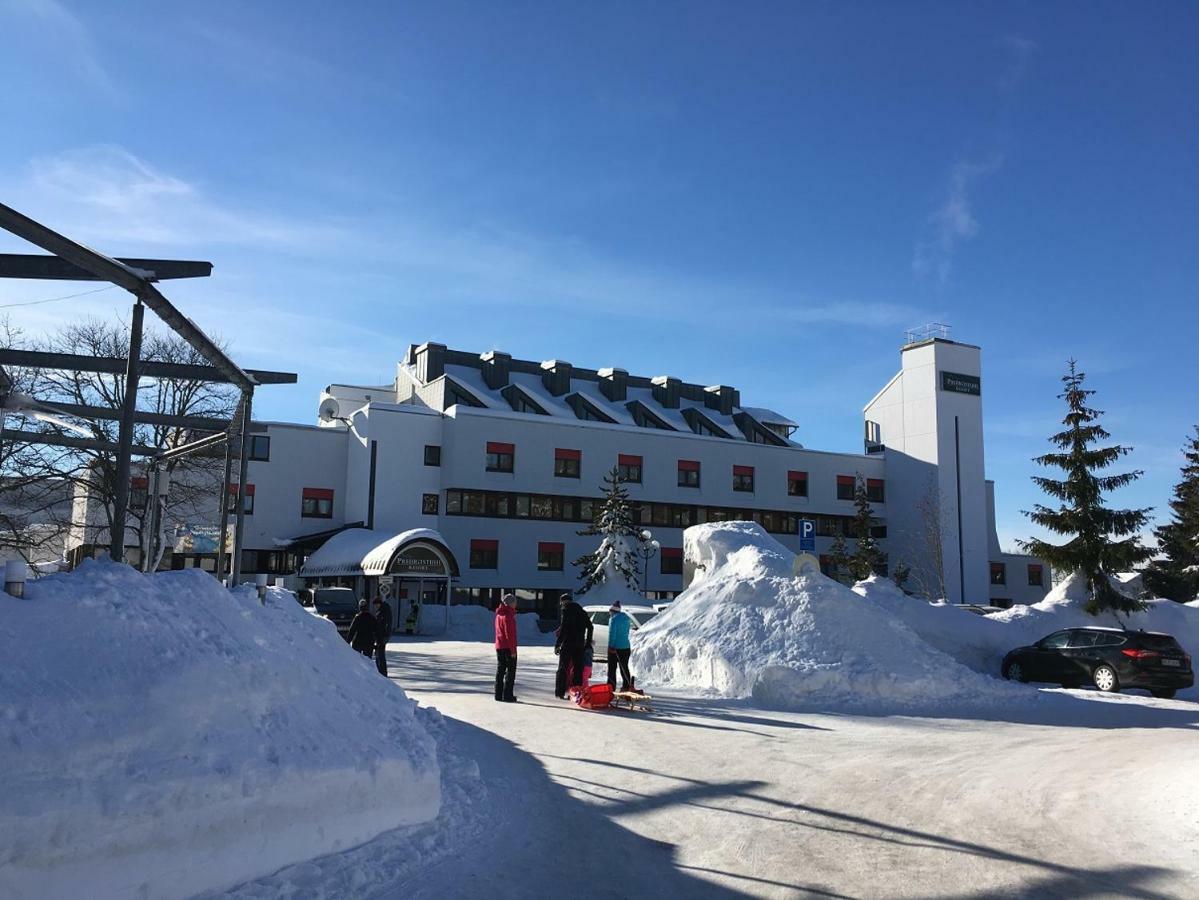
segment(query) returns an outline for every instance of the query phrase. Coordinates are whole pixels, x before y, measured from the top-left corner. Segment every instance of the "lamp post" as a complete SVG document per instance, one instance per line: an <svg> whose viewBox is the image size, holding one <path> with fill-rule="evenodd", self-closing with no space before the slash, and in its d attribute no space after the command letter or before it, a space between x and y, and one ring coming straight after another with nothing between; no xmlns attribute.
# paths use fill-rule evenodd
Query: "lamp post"
<svg viewBox="0 0 1199 900"><path fill-rule="evenodd" d="M648 570L649 560L660 550L660 545L658 541L653 539L652 534L649 530L642 530L639 536L641 543L637 549L637 553L644 559L643 570L643 595L648 596Z"/></svg>

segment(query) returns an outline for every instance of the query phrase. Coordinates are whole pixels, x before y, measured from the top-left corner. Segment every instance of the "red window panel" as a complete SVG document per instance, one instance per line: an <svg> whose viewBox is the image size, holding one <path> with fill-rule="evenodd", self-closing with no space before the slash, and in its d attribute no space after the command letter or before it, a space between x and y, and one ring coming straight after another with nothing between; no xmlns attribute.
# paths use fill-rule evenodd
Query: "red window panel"
<svg viewBox="0 0 1199 900"><path fill-rule="evenodd" d="M133 490L146 490L148 487L148 479L145 477L132 477L130 481L130 488Z"/></svg>
<svg viewBox="0 0 1199 900"><path fill-rule="evenodd" d="M754 476L754 466L733 465L733 475L750 476Z"/></svg>
<svg viewBox="0 0 1199 900"><path fill-rule="evenodd" d="M571 449L557 448L555 451L555 459L576 460L581 460L581 451L576 449Z"/></svg>
<svg viewBox="0 0 1199 900"><path fill-rule="evenodd" d="M245 485L245 494L251 496L255 495L255 485L249 483ZM228 484L228 490L229 494L234 495L237 493L238 485L236 484ZM332 491L330 491L327 499L332 499ZM311 495L305 494L305 498Z"/></svg>
<svg viewBox="0 0 1199 900"><path fill-rule="evenodd" d="M700 471L700 461L684 460L680 459L678 462L678 469L681 471Z"/></svg>
<svg viewBox="0 0 1199 900"><path fill-rule="evenodd" d="M514 443L491 442L487 442L486 449L486 453L507 454L514 454Z"/></svg>
<svg viewBox="0 0 1199 900"><path fill-rule="evenodd" d="M539 553L560 553L564 552L564 543L558 542L539 542L538 547Z"/></svg>
<svg viewBox="0 0 1199 900"><path fill-rule="evenodd" d="M642 457L638 455L618 454L618 464L628 466L642 466Z"/></svg>
<svg viewBox="0 0 1199 900"><path fill-rule="evenodd" d="M868 488L879 488L883 487L885 483L884 479L867 479L866 483Z"/></svg>
<svg viewBox="0 0 1199 900"><path fill-rule="evenodd" d="M327 500L332 501L334 497L334 491L331 489L325 489L304 487L302 494L303 499L322 500Z"/></svg>
<svg viewBox="0 0 1199 900"><path fill-rule="evenodd" d="M805 471L788 471L788 480L806 480L809 474Z"/></svg>
<svg viewBox="0 0 1199 900"><path fill-rule="evenodd" d="M484 539L472 539L470 543L470 549L473 551L498 551L498 540Z"/></svg>
<svg viewBox="0 0 1199 900"><path fill-rule="evenodd" d="M665 558L677 558L682 556L682 548L673 548L661 547L660 552L661 556Z"/></svg>
<svg viewBox="0 0 1199 900"><path fill-rule="evenodd" d="M850 475L837 475L837 484L842 485L855 486L855 477Z"/></svg>

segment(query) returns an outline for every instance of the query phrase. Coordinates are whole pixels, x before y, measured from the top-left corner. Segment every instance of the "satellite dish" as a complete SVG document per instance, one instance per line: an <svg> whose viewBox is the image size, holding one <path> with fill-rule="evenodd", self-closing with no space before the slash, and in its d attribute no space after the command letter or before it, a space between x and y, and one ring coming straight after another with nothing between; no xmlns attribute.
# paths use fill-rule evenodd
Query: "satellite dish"
<svg viewBox="0 0 1199 900"><path fill-rule="evenodd" d="M332 397L326 397L320 404L318 410L318 417L321 422L330 423L341 419L339 415L340 409L338 401Z"/></svg>

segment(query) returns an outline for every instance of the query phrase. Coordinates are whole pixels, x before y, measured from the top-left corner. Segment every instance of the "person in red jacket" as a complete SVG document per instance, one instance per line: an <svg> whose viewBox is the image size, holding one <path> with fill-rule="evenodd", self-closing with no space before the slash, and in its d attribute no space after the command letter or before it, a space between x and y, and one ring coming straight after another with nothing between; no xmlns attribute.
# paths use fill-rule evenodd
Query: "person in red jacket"
<svg viewBox="0 0 1199 900"><path fill-rule="evenodd" d="M505 594L495 613L495 646L497 657L497 665L494 696L496 701L513 703L518 701L513 693L517 661L517 646L516 597L512 594Z"/></svg>

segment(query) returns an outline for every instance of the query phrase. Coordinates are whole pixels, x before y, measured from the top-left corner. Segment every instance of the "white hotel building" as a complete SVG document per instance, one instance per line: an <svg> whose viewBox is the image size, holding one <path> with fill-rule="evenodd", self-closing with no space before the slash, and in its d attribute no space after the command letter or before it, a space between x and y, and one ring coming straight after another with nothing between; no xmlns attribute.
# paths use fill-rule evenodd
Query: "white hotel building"
<svg viewBox="0 0 1199 900"><path fill-rule="evenodd" d="M669 597L683 589L682 530L693 523L751 518L791 549L799 550L798 523L806 518L817 523L816 554L826 555L837 529L845 529L853 513L852 484L859 473L867 481L878 523L876 532L892 566L929 557L929 502L938 513L943 579L916 570L912 583L942 580L950 601L1004 605L1037 601L1050 586L1049 570L1034 558L1001 554L995 534L992 484L985 479L979 348L939 338L904 345L899 373L864 407L866 443L861 454L824 452L797 443L795 422L770 410L743 405L736 389L632 375L622 369L582 369L563 361L527 362L496 351L478 355L431 342L410 348L392 384L377 386L330 385L322 396L321 424L257 423L249 469L242 572L299 576L311 583L347 583L366 595L384 579L400 597L434 602L452 590L455 602L493 602L503 590L517 593L520 607L556 616L556 596L578 584L571 561L594 548L595 539L576 535L589 522L604 474L619 465L645 526L662 546L644 576L650 596ZM205 561L176 556L176 568Z"/></svg>

